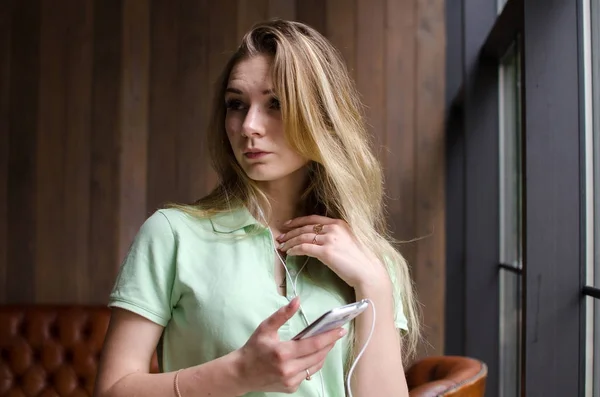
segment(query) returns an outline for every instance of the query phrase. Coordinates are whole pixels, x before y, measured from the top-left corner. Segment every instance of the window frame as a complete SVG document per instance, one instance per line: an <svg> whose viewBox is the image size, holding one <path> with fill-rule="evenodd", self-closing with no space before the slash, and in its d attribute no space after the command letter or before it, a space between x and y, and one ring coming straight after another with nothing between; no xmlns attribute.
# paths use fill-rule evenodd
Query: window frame
<svg viewBox="0 0 600 397"><path fill-rule="evenodd" d="M462 56L460 84L449 80L450 87L455 87L448 100L448 118L447 175L448 179L447 216L448 249L447 256L447 305L453 307L446 310L446 353L466 355L482 359L489 367L486 396L496 397L499 392L498 376L499 362L498 334L499 292L499 196L496 182L498 173L498 91L497 70L499 61L519 32L521 37L523 202L523 312L521 382L521 395L581 395L585 389L585 366L586 294L599 294L585 285L585 175L583 105L582 2L569 0L549 0L545 2L508 1L498 15L497 0L461 0L462 13L458 24L454 12L446 17L455 19L449 26L461 25L461 29L448 31L448 53L459 50Z"/></svg>

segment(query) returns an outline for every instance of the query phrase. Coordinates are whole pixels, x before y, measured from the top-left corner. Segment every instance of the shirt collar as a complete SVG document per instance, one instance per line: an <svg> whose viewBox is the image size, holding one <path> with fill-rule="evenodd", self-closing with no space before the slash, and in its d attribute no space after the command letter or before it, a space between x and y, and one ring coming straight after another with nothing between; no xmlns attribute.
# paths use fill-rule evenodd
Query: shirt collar
<svg viewBox="0 0 600 397"><path fill-rule="evenodd" d="M246 207L241 207L228 212L221 213L213 216L209 219L215 232L229 234L243 230L247 227L257 225L255 226L263 227L261 223L254 218L247 209Z"/></svg>

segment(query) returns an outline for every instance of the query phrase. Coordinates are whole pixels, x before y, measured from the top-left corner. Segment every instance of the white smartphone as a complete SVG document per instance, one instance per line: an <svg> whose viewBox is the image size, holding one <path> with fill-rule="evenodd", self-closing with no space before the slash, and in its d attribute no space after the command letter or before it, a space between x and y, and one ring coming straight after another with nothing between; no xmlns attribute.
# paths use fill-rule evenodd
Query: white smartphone
<svg viewBox="0 0 600 397"><path fill-rule="evenodd" d="M303 339L317 335L342 326L343 325L352 320L364 311L368 307L368 303L365 299L361 301L335 308L327 312L320 317L295 336L292 340L298 340Z"/></svg>

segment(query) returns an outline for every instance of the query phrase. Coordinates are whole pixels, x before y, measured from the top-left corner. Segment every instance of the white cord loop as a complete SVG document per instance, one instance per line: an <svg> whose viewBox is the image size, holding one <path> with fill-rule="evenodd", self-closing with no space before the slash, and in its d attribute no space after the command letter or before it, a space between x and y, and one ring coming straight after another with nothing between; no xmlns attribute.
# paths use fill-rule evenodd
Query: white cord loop
<svg viewBox="0 0 600 397"><path fill-rule="evenodd" d="M364 299L372 309L373 313L372 325L369 334L365 343L358 355L356 357L348 373L346 381L346 386L348 393L348 397L353 397L350 385L352 375L358 362L364 353L373 335L375 326L376 316L376 311L374 303L369 299ZM270 235L274 251L282 264L286 273L286 277L289 277L293 292L295 297L298 297L296 286L298 277L307 264L310 258L308 256L304 263L293 279L292 278L285 261L276 249L275 239L271 230L260 208L259 209L260 213L266 225ZM319 370L319 375L321 383L321 397L325 397L324 379ZM310 324L300 303L299 311L307 326ZM307 368L306 370L307 375L306 380L311 380L311 375ZM322 229L322 225L315 234L315 238Z"/></svg>

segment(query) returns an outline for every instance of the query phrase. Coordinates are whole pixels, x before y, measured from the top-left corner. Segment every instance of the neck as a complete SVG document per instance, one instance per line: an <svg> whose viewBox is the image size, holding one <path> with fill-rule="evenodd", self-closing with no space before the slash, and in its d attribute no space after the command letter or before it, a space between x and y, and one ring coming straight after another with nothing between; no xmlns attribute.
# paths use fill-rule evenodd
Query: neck
<svg viewBox="0 0 600 397"><path fill-rule="evenodd" d="M271 208L271 217L269 221L269 226L277 231L281 231L283 224L287 221L296 217L304 215L302 212L300 198L305 187L306 183L306 173L304 169L301 169L281 180L260 182L259 186L268 197Z"/></svg>

